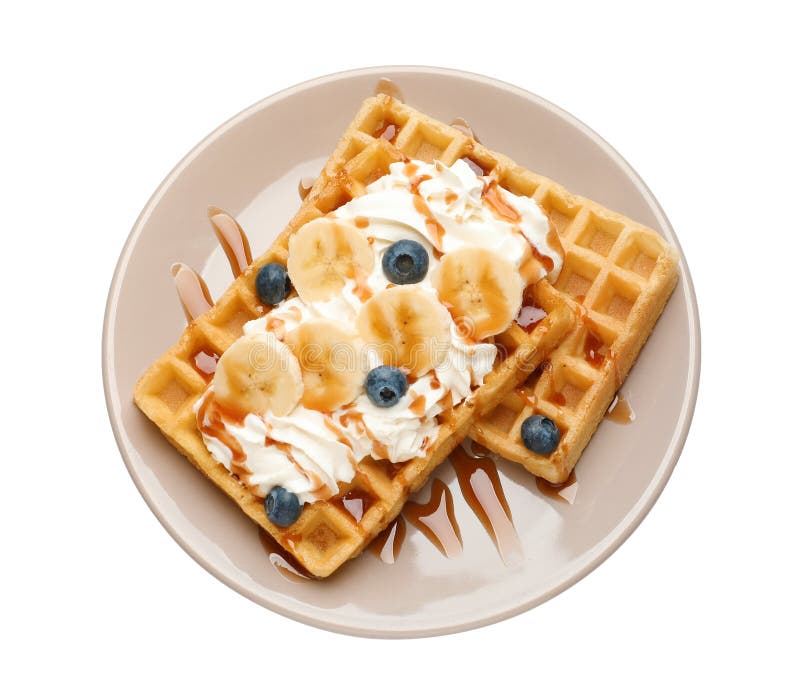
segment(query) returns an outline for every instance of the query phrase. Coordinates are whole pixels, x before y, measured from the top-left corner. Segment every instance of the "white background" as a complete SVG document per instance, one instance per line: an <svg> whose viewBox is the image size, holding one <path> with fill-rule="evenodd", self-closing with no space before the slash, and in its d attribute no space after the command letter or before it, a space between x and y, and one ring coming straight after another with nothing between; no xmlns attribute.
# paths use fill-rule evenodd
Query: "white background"
<svg viewBox="0 0 800 686"><path fill-rule="evenodd" d="M2 244L2 411L0 679L3 683L160 683L273 683L419 683L441 676L470 683L674 683L679 677L689 681L798 683L799 498L797 273L800 244L797 21L771 3L664 3L661 10L644 3L388 2L266 3L157 3L138 1L121 10L117 3L15 3L0 19ZM359 639L331 634L283 619L239 596L205 572L174 543L142 501L120 460L104 408L100 364L100 336L105 298L117 257L140 208L175 162L217 125L252 102L298 81L346 68L394 63L448 66L485 73L534 91L581 118L617 148L649 184L676 228L696 282L703 333L703 368L696 417L682 458L658 504L628 542L592 575L542 607L497 625L455 636L403 642Z"/></svg>

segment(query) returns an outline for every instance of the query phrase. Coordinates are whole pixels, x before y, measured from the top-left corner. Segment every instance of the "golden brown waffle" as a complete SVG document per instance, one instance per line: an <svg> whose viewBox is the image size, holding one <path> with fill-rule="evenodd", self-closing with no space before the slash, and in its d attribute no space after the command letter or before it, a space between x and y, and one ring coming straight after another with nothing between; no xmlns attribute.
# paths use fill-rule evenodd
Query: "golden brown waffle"
<svg viewBox="0 0 800 686"><path fill-rule="evenodd" d="M520 167L507 157L489 150L459 130L435 120L385 95L366 102L354 123L361 133L356 139L364 145L375 136L388 142L404 156L429 161L437 159L448 165L463 157L512 193L536 199L556 226L566 254L564 266L554 288L544 281L536 291L536 298L551 303L559 301L573 308L578 323L572 332L526 381L474 424L470 437L502 456L523 464L529 471L556 484L566 480L633 364L678 281L677 251L655 231L592 201L572 194L551 180ZM563 434L557 450L549 456L536 455L522 444L520 430L523 420L535 412L551 417ZM373 173L365 174L365 183L378 177Z"/></svg>
<svg viewBox="0 0 800 686"><path fill-rule="evenodd" d="M263 316L267 310L256 297L254 283L258 268L270 261L287 262L289 236L305 223L331 211L363 193L366 185L388 172L389 164L406 156L429 160L436 157L448 164L472 149L473 142L458 132L443 133L423 117L385 96L366 100L296 214L271 248L238 277L212 308L186 328L179 341L147 370L135 387L134 401L181 453L236 502L247 515L267 531L313 575L326 577L348 559L355 556L399 514L410 492L420 488L433 470L466 435L478 412L488 412L539 366L574 326L574 312L553 290L540 289L539 299L548 316L529 333L515 325L495 339L504 352L480 388L466 402L440 415L440 430L426 457L396 465L369 458L361 462L353 483L342 484L338 498L306 504L299 519L291 526L279 529L266 518L263 501L210 456L197 429L193 407L211 380L194 361L197 356L220 355L241 335L244 322ZM392 120L401 130L394 143L379 135Z"/></svg>

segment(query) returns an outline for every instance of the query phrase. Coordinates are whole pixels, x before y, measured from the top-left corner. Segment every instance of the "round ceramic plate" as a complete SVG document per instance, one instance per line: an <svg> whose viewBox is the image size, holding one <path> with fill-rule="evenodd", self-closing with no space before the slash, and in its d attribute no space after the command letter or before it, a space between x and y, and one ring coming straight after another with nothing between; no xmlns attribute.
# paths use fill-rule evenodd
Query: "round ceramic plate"
<svg viewBox="0 0 800 686"><path fill-rule="evenodd" d="M570 115L522 89L481 76L436 68L382 67L331 75L293 87L259 102L221 126L186 156L158 188L139 217L122 252L108 297L104 332L103 365L108 408L117 441L133 480L159 520L193 558L232 588L273 611L319 627L366 636L420 636L446 633L488 624L533 607L572 585L609 556L639 524L665 486L686 438L695 403L699 372L699 322L690 276L682 259L679 284L623 389L637 416L631 425L603 422L576 467L577 483L567 494L572 503L541 495L532 476L515 464L498 459L500 478L524 548L523 560L510 568L500 560L493 543L461 495L452 467L447 461L434 474L451 486L464 545L461 556L445 559L421 533L411 527L396 563L389 566L367 551L324 581L294 584L272 566L260 542L256 526L170 446L131 401L134 382L153 360L177 340L185 323L168 267L181 260L201 271L217 297L232 280L227 263L207 223L206 208L211 203L233 212L248 233L254 254L264 251L298 208L298 179L318 173L363 99L372 95L378 77L388 76L400 86L408 104L439 119L466 118L488 146L584 195L656 229L677 247L677 239L661 207L636 173L604 140ZM425 500L428 486L413 498Z"/></svg>

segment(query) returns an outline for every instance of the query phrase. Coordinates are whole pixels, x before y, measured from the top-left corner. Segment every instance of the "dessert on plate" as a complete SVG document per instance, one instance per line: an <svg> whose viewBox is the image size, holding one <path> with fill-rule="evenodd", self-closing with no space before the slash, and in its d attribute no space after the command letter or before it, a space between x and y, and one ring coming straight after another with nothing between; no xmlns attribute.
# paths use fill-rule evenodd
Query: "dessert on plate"
<svg viewBox="0 0 800 686"><path fill-rule="evenodd" d="M656 321L678 277L674 250L655 232L569 192L480 145L465 127L446 126L383 94L365 102L287 227L268 251L247 265L214 306L193 319L179 340L146 371L135 388L134 401L184 455L315 576L325 577L356 555L398 515L408 497L466 436L554 482L566 480Z"/></svg>

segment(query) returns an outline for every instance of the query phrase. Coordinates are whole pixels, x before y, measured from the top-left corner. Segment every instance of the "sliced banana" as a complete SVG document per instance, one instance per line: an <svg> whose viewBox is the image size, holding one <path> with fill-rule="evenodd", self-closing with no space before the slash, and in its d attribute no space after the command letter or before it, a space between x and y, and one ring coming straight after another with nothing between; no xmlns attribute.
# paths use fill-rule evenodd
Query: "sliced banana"
<svg viewBox="0 0 800 686"><path fill-rule="evenodd" d="M244 414L252 413L262 415L268 410L277 416L284 416L292 411L303 395L303 381L300 365L288 346L269 333L257 333L243 336L235 341L222 355L218 362L214 379L215 394L219 402L234 411Z"/></svg>
<svg viewBox="0 0 800 686"><path fill-rule="evenodd" d="M327 300L341 292L346 280L356 278L359 272L370 274L374 265L374 254L365 234L351 225L322 216L302 226L290 239L287 267L290 279L301 298L306 302Z"/></svg>
<svg viewBox="0 0 800 686"><path fill-rule="evenodd" d="M304 390L301 403L307 408L325 412L332 411L354 400L362 388L364 378L360 357L360 345L357 337L333 322L320 319L302 324L288 333L285 340L299 362L302 373Z"/></svg>
<svg viewBox="0 0 800 686"><path fill-rule="evenodd" d="M520 309L524 284L517 268L513 263L491 251L476 247L466 247L444 255L439 265L432 275L432 282L442 301L446 303L460 331L474 340L481 340L506 330Z"/></svg>
<svg viewBox="0 0 800 686"><path fill-rule="evenodd" d="M415 376L420 376L443 362L449 349L450 339L450 316L445 308L434 295L417 286L395 286L380 292L368 300L360 310L357 321L357 327L361 336L377 354L384 364L396 366Z"/></svg>

